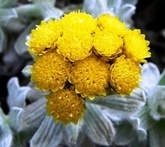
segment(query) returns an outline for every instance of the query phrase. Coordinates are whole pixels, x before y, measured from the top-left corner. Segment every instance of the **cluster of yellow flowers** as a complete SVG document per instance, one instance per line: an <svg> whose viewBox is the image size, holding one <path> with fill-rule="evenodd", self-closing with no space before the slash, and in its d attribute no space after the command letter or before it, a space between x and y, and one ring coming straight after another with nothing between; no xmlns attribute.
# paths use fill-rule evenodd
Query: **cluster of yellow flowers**
<svg viewBox="0 0 165 147"><path fill-rule="evenodd" d="M47 22L43 21L30 33L30 38L26 43L29 47L29 51L34 57L35 61L31 69L32 73L31 80L35 84L36 88L46 91L50 91L49 95L47 95L47 108L48 114L52 115L56 121L60 121L67 125L70 122L77 123L80 118L82 118L85 108L85 98L93 99L97 96L106 96L108 90L112 90L123 96L126 95L131 94L133 90L139 87L141 71L140 64L146 62L145 58L151 57L149 50L149 41L145 40L145 35L141 34L140 30L136 29L132 30L126 27L125 23L121 22L118 17L114 17L109 14L101 14L98 18L94 18L89 14L82 12L71 12L66 14L59 20L50 20Z"/></svg>

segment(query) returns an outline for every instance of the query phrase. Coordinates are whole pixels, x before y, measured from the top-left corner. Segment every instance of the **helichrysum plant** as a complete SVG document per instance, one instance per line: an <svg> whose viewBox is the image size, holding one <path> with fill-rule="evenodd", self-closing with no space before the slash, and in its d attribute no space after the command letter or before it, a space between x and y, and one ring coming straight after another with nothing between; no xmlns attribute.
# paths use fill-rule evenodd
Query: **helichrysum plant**
<svg viewBox="0 0 165 147"><path fill-rule="evenodd" d="M141 78L141 63L145 63L147 58L151 56L149 49L149 41L145 40L145 35L140 33L142 32L137 29L132 30L127 27L124 22L121 22L117 16L112 16L109 14L100 14L97 18L93 18L91 14L79 11L75 11L64 15L61 19L57 19L46 21L42 21L40 25L33 29L26 44L35 61L31 68L31 80L35 85L36 88L44 91L49 91L49 94L46 96L47 100L47 105L46 107L48 114L53 116L55 123L59 121L65 124L72 122L76 124L83 116L85 109L85 100L89 98L91 100L95 99L96 96L108 96L111 90L123 96L132 94L133 90L138 89Z"/></svg>
<svg viewBox="0 0 165 147"><path fill-rule="evenodd" d="M151 56L149 42L144 34L138 29L134 29L130 18L135 9L136 0L129 0L125 1L119 0L84 0L83 5L69 6L60 10L54 6L54 0L32 0L32 3L25 5L16 5L17 1L8 0L1 4L0 14L4 17L0 17L0 23L1 27L0 32L0 52L5 44L4 26L7 31L21 32L24 27L25 29L17 39L14 46L17 53L20 55L28 51L33 58L33 64L25 67L23 70L24 75L29 75L31 79L29 85L21 87L19 84L18 78L14 77L10 79L7 86L8 92L7 102L9 107L9 114L5 114L0 110L0 146L5 147L9 147L14 146L19 147L26 146L28 142L30 147L56 147L63 146L73 147L94 146L97 144L102 146L121 145L127 145L131 147L145 147L149 144L150 147L160 146L164 147L164 114L165 110L164 101L165 94L164 90L165 80L165 72L160 74L157 66L151 63L147 63L147 59ZM28 27L24 23L25 17L30 22L32 21ZM20 25L14 25L16 17ZM6 4L12 4L14 3L15 8L12 8ZM9 25L5 26L7 20ZM11 29L11 22L13 27Z"/></svg>

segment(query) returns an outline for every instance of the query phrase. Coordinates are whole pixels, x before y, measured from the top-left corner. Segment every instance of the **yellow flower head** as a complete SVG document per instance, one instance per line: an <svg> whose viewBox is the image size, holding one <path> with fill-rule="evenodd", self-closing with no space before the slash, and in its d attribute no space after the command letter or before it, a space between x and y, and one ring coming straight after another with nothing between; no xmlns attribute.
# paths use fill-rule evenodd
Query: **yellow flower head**
<svg viewBox="0 0 165 147"><path fill-rule="evenodd" d="M50 51L42 56L37 57L36 60L31 69L32 72L31 81L35 83L36 87L37 88L43 90L50 90L55 91L64 87L66 80L67 82L69 72L70 72L71 67L71 63L69 61L65 61L63 56L61 55L60 55L54 51Z"/></svg>
<svg viewBox="0 0 165 147"><path fill-rule="evenodd" d="M91 54L91 50L93 45L92 43L93 39L92 34L96 28L96 22L91 15L81 12L72 12L70 13L65 15L61 20L61 25L63 29L63 32L57 43L58 45L57 52L70 60L74 62L74 61L81 60L87 57Z"/></svg>
<svg viewBox="0 0 165 147"><path fill-rule="evenodd" d="M128 31L124 37L124 54L129 58L133 58L131 59L139 62L146 62L145 58L147 58L151 56L151 53L149 51L149 46L148 48L149 42L150 41L145 40L145 35L141 34L140 30L136 29L134 30L132 30Z"/></svg>
<svg viewBox="0 0 165 147"><path fill-rule="evenodd" d="M117 92L122 95L127 95L131 94L133 90L139 87L139 83L141 79L140 77L141 71L141 67L140 69L139 64L137 64L130 59L127 58L126 59L124 55L116 59L116 61L111 65L110 72L110 83L111 85L116 91Z"/></svg>
<svg viewBox="0 0 165 147"><path fill-rule="evenodd" d="M118 36L117 35L112 33L107 30L102 30L104 31L99 31L94 35L94 39L93 44L95 49L97 53L103 56L106 56L111 58L114 57L122 52L123 42L122 38Z"/></svg>
<svg viewBox="0 0 165 147"><path fill-rule="evenodd" d="M119 36L123 36L128 30L128 29L125 24L126 23L123 23L119 20L117 16L115 17L114 17L109 14L102 14L98 17L97 22L98 26L100 29L101 30L107 29L111 32Z"/></svg>
<svg viewBox="0 0 165 147"><path fill-rule="evenodd" d="M81 60L87 57L91 54L92 44L93 46L92 41L93 39L91 35L88 33L80 31L76 31L78 32L68 33L62 34L64 35L60 37L57 43L58 45L57 52L65 57L69 59L69 60L75 62L73 61Z"/></svg>
<svg viewBox="0 0 165 147"><path fill-rule="evenodd" d="M56 123L57 122L59 121L65 124L72 122L75 124L77 124L79 120L83 117L84 109L85 111L85 106L84 99L76 94L74 90L70 90L62 89L60 90L59 90L54 93L53 92L48 95L47 98L47 104L46 108L48 112L49 115L53 116L53 117Z"/></svg>
<svg viewBox="0 0 165 147"><path fill-rule="evenodd" d="M106 91L105 90L108 86L108 85L109 65L101 60L95 56L90 56L82 60L75 62L75 63L72 69L69 77L69 81L75 86L76 92L81 94L84 97L88 97L91 99L92 99L97 95L106 95Z"/></svg>
<svg viewBox="0 0 165 147"><path fill-rule="evenodd" d="M30 38L26 43L27 46L29 46L29 52L34 55L36 55L44 53L51 49L53 49L57 47L56 42L61 33L60 23L59 20L49 20L48 22L42 21L40 25L38 25L36 29L32 30L30 37Z"/></svg>
<svg viewBox="0 0 165 147"><path fill-rule="evenodd" d="M70 12L69 14L65 14L63 18L61 19L61 23L63 30L64 34L66 32L64 31L69 31L73 32L77 30L81 31L82 32L87 32L91 34L96 28L96 22L94 18L92 17L93 16L84 12L79 12L79 11L77 12Z"/></svg>

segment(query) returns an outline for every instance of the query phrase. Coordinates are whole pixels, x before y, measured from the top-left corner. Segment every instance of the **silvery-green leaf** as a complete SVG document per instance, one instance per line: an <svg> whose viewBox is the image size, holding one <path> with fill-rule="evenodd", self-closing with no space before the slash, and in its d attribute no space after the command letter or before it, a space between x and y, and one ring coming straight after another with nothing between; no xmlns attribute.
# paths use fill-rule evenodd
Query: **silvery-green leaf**
<svg viewBox="0 0 165 147"><path fill-rule="evenodd" d="M10 19L14 18L18 18L18 15L15 9L11 8L12 9L0 9L0 24L1 26L4 25L4 22L8 22Z"/></svg>
<svg viewBox="0 0 165 147"><path fill-rule="evenodd" d="M44 92L40 90L37 90L32 88L32 89L29 90L26 96L26 99L31 103L43 98L44 97L47 95L48 95L49 92Z"/></svg>
<svg viewBox="0 0 165 147"><path fill-rule="evenodd" d="M141 124L145 122L141 122L141 119L146 118L148 115L148 111L147 113L145 108L145 113L143 110L143 112L145 115L141 115L144 117L140 119L138 115L134 115L130 117L124 119L116 122L114 122L115 127L117 132L115 138L115 143L119 145L127 145L131 143L131 142L136 140L138 142L142 142L146 140L147 136L147 132L146 128L144 128L143 124ZM148 119L147 120L143 120L143 121L147 121ZM142 112L140 113L142 114Z"/></svg>
<svg viewBox="0 0 165 147"><path fill-rule="evenodd" d="M71 123L66 126L65 128L65 132L64 136L65 134L65 139L67 143L67 145L72 145L70 146L76 145L79 134L82 128L83 123L81 120L79 123L75 125L76 124Z"/></svg>
<svg viewBox="0 0 165 147"><path fill-rule="evenodd" d="M137 127L138 121L136 120L125 120L124 122L124 119L121 123L116 126L115 124L116 131L115 140L114 139L115 144L120 145L127 145L131 143L132 141L137 140L137 142L145 141L147 136L147 134L146 130Z"/></svg>
<svg viewBox="0 0 165 147"><path fill-rule="evenodd" d="M108 0L107 3L107 7L110 9L112 9L114 14L117 15L118 15L120 8L122 5L122 0Z"/></svg>
<svg viewBox="0 0 165 147"><path fill-rule="evenodd" d="M121 7L118 15L120 16L120 20L124 22L128 22L133 14L134 14L136 7L134 5L130 4L126 4Z"/></svg>
<svg viewBox="0 0 165 147"><path fill-rule="evenodd" d="M4 7L8 8L14 6L17 2L17 0L0 0L0 8L6 8Z"/></svg>
<svg viewBox="0 0 165 147"><path fill-rule="evenodd" d="M144 89L149 86L150 87L156 86L157 85L160 78L160 73L158 68L155 64L148 62L150 63L147 63L142 66L142 80L140 84L141 84L141 88L145 88Z"/></svg>
<svg viewBox="0 0 165 147"><path fill-rule="evenodd" d="M72 147L97 147L97 145L86 135L84 134L86 133L81 133L78 140L77 144L74 146L69 146Z"/></svg>
<svg viewBox="0 0 165 147"><path fill-rule="evenodd" d="M0 53L1 53L6 43L6 36L4 32L0 26Z"/></svg>
<svg viewBox="0 0 165 147"><path fill-rule="evenodd" d="M133 94L129 96L121 97L120 95L116 94L104 97L100 97L93 99L95 100L89 101L88 101L89 103L96 104L102 106L109 107L107 108L118 110L130 112L134 112L136 111L145 104L146 100L146 97L143 91L139 89L140 90L135 90Z"/></svg>
<svg viewBox="0 0 165 147"><path fill-rule="evenodd" d="M17 129L18 132L22 132L21 133L26 135L26 138L28 134L30 138L32 134L33 135L34 132L38 129L46 115L46 111L45 107L46 103L46 99L45 98L41 98L41 99L30 104L25 107L22 112L19 119L19 125Z"/></svg>
<svg viewBox="0 0 165 147"><path fill-rule="evenodd" d="M22 71L22 72L26 77L30 77L31 75L31 69L32 65L28 65L24 67Z"/></svg>
<svg viewBox="0 0 165 147"><path fill-rule="evenodd" d="M86 134L94 143L104 145L111 145L115 135L115 130L111 121L107 113L102 113L102 108L96 105L88 103L86 103L86 110L84 120L84 130Z"/></svg>
<svg viewBox="0 0 165 147"><path fill-rule="evenodd" d="M165 118L165 86L156 86L154 90L153 88L153 91L150 96L148 100L149 110L150 108L150 115L154 118L152 119L159 120L163 118Z"/></svg>
<svg viewBox="0 0 165 147"><path fill-rule="evenodd" d="M49 4L54 5L56 2L56 0L31 0L33 3L38 4L46 2L47 3L51 3Z"/></svg>
<svg viewBox="0 0 165 147"><path fill-rule="evenodd" d="M11 147L12 143L12 138L13 138L11 129L10 128L8 124L7 123L7 115L6 117L2 110L0 107L0 147Z"/></svg>
<svg viewBox="0 0 165 147"><path fill-rule="evenodd" d="M152 127L149 131L149 146L152 147L165 147L165 138L164 140L165 136L165 122L164 120L160 120L160 121L156 123L154 127Z"/></svg>
<svg viewBox="0 0 165 147"><path fill-rule="evenodd" d="M17 77L12 77L8 82L7 86L8 90L8 93L7 102L9 106L9 108L11 108L15 106L16 107L25 107L26 103L25 101L27 92L30 90L30 87L26 86L22 86L20 87L18 82L19 82Z"/></svg>
<svg viewBox="0 0 165 147"><path fill-rule="evenodd" d="M133 118L138 119L139 123L139 127L145 130L149 130L148 129L153 127L155 123L155 122L150 115L150 107L149 109L148 104L147 104L144 106L139 110L132 116Z"/></svg>
<svg viewBox="0 0 165 147"><path fill-rule="evenodd" d="M63 15L63 11L58 8L54 7L51 3L45 3L47 2L43 3L37 4L38 8L42 15L45 20L54 19L58 19Z"/></svg>
<svg viewBox="0 0 165 147"><path fill-rule="evenodd" d="M22 108L16 107L12 107L10 110L8 121L9 124L13 131L14 130L16 133L17 131L17 130L19 127L20 116L23 110Z"/></svg>
<svg viewBox="0 0 165 147"><path fill-rule="evenodd" d="M87 0L84 0L83 5L83 9L82 7L83 11L90 13L93 17L99 17L97 16L101 13L104 13L108 11L107 8L107 1L105 0L89 0L91 1Z"/></svg>
<svg viewBox="0 0 165 147"><path fill-rule="evenodd" d="M23 21L20 21L18 14L15 8L11 8L7 9L0 9L0 26L1 26L10 31L18 32L23 29L26 25Z"/></svg>
<svg viewBox="0 0 165 147"><path fill-rule="evenodd" d="M158 84L161 85L165 85L165 71L164 69L160 77Z"/></svg>
<svg viewBox="0 0 165 147"><path fill-rule="evenodd" d="M30 141L30 146L33 147L42 147L40 146L47 147L57 147L60 143L62 139L63 125L60 123L55 123L52 117L46 116L39 128Z"/></svg>
<svg viewBox="0 0 165 147"><path fill-rule="evenodd" d="M31 17L35 18L33 17L40 18L42 17L40 12L36 4L27 4L25 5L21 5L17 7L15 7L15 11L17 12L19 19L23 20L24 21L28 21L24 19L26 19Z"/></svg>
<svg viewBox="0 0 165 147"><path fill-rule="evenodd" d="M27 35L29 35L32 29L36 27L35 26L38 22L39 21L35 21L31 23L30 24L30 25L26 27L26 28L19 36L16 41L14 45L15 50L17 53L17 54L21 55L25 53L26 52L28 52L28 46L25 45Z"/></svg>

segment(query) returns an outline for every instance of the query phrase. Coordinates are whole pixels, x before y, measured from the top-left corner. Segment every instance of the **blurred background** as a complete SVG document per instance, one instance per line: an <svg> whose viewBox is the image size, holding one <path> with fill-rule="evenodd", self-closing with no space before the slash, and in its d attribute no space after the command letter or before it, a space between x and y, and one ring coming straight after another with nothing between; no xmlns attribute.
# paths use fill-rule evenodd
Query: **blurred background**
<svg viewBox="0 0 165 147"><path fill-rule="evenodd" d="M136 5L136 9L134 14L132 16L133 26L136 28L141 29L142 33L146 34L146 39L150 41L150 49L152 56L152 57L148 59L147 58L148 62L152 62L156 64L161 72L164 70L165 64L165 21L164 23L165 15L165 0L138 0ZM27 53L29 52L22 53L21 55L17 53L17 52L14 48L14 44L18 37L25 27L26 26L27 26L34 20L38 17L36 13L36 16L28 18L28 21L25 16L22 20L24 26L20 27L18 31L10 31L10 29L14 30L12 25L8 24L7 23L7 28L6 30L5 23L2 27L4 32L5 37L6 35L5 45L2 46L2 49L0 53L0 96L1 106L6 114L7 112L8 114L8 107L6 102L6 98L8 93L7 88L7 83L10 78L14 76L18 77L20 82L21 87L22 86L27 85L30 79L29 78L24 76L21 71L25 66L30 64L31 62L32 64L32 57ZM63 9L64 7L67 8L67 6L71 6L80 5L83 3L83 0L57 0L55 4L57 8ZM31 4L31 1L25 0L17 0L17 2L21 5ZM2 41L1 39L0 42Z"/></svg>

